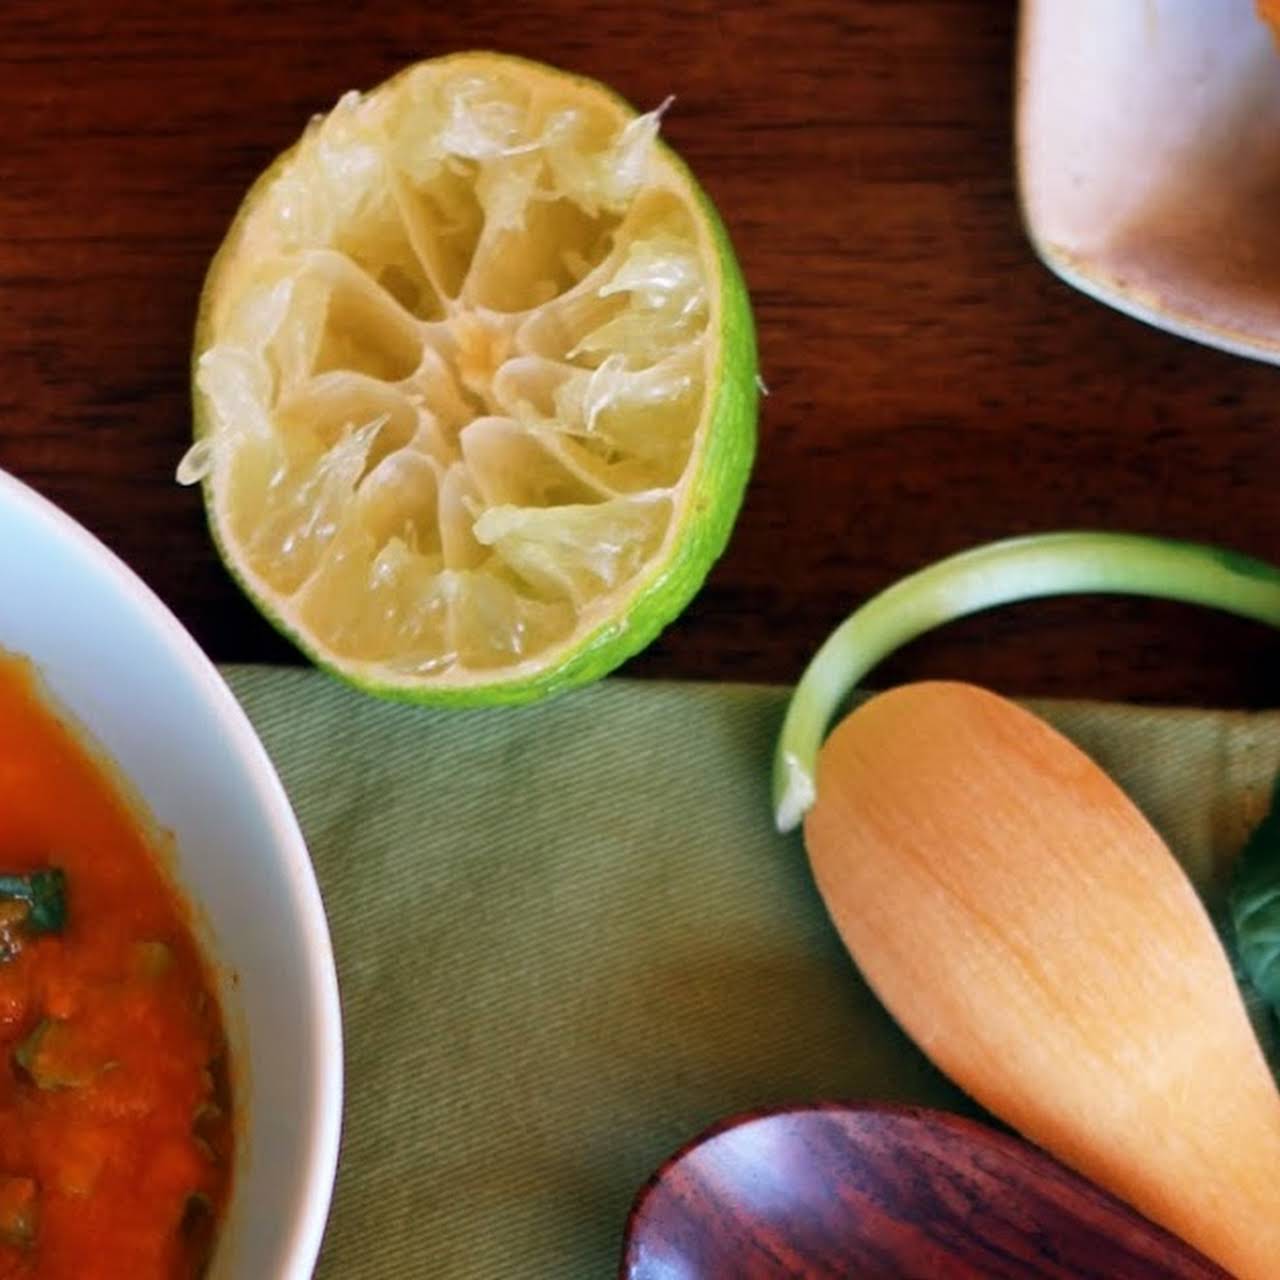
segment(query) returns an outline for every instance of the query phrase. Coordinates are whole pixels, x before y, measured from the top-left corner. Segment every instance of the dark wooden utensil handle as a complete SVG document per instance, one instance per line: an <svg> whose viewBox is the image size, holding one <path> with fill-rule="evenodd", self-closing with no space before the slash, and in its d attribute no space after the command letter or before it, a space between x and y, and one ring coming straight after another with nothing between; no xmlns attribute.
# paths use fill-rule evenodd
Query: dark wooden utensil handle
<svg viewBox="0 0 1280 1280"><path fill-rule="evenodd" d="M745 1116L715 1127L673 1156L640 1191L628 1221L621 1273L623 1280L772 1280L783 1277L889 1280L1229 1280L1225 1272L1112 1197L1029 1144L969 1120L928 1110L870 1105L822 1104Z"/></svg>

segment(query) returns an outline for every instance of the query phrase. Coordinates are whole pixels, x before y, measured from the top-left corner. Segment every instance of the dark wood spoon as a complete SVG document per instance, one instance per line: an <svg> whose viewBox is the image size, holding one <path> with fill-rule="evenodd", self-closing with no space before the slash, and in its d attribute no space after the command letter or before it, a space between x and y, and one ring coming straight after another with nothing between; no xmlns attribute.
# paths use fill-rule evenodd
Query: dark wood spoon
<svg viewBox="0 0 1280 1280"><path fill-rule="evenodd" d="M821 1104L736 1117L706 1132L667 1161L640 1191L628 1219L621 1274L624 1280L773 1280L784 1277L849 1280L1230 1280L1227 1273L1166 1232L1031 1145L965 1118L921 1109L872 1105Z"/></svg>

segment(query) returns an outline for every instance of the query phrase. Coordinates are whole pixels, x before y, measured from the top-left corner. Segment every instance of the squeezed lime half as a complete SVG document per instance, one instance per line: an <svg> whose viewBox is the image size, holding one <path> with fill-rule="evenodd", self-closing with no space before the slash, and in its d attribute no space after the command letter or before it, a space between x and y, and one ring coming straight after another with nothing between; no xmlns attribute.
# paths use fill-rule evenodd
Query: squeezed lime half
<svg viewBox="0 0 1280 1280"><path fill-rule="evenodd" d="M212 531L224 561L264 613L318 663L372 692L428 703L475 705L525 701L598 678L646 645L687 605L729 539L754 456L757 383L755 339L747 292L723 223L685 165L658 138L661 110L639 115L606 87L549 67L494 53L466 53L416 64L367 94L348 93L254 184L209 271L201 301L195 352L195 442L179 467L179 480L202 483Z"/></svg>

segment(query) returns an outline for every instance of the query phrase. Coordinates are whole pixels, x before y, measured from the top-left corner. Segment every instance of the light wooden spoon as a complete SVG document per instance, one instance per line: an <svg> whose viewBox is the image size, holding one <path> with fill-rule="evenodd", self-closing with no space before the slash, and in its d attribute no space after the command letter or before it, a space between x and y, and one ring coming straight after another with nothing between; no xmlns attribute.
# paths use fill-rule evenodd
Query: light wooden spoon
<svg viewBox="0 0 1280 1280"><path fill-rule="evenodd" d="M994 694L963 684L925 683L894 689L854 711L826 741L819 761L817 799L805 822L805 839L819 888L837 928L865 977L898 1021L939 1067L993 1113L1244 1280L1275 1280L1280 1274L1280 1101L1213 926L1183 870L1134 805L1092 761L1044 722Z"/></svg>

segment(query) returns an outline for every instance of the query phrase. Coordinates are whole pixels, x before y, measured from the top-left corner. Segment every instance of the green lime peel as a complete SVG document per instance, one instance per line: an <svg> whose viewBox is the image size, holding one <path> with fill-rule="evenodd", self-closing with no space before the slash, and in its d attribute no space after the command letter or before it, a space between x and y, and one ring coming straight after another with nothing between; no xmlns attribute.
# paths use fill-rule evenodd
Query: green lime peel
<svg viewBox="0 0 1280 1280"><path fill-rule="evenodd" d="M826 732L842 703L875 665L905 643L946 622L1004 604L1057 595L1092 593L1137 595L1208 606L1280 628L1280 568L1228 550L1212 546L1132 534L1080 531L1050 533L998 541L946 558L895 583L865 603L831 634L806 669L791 699L775 753L773 780L774 817L780 832L795 829L815 800L817 757Z"/></svg>

